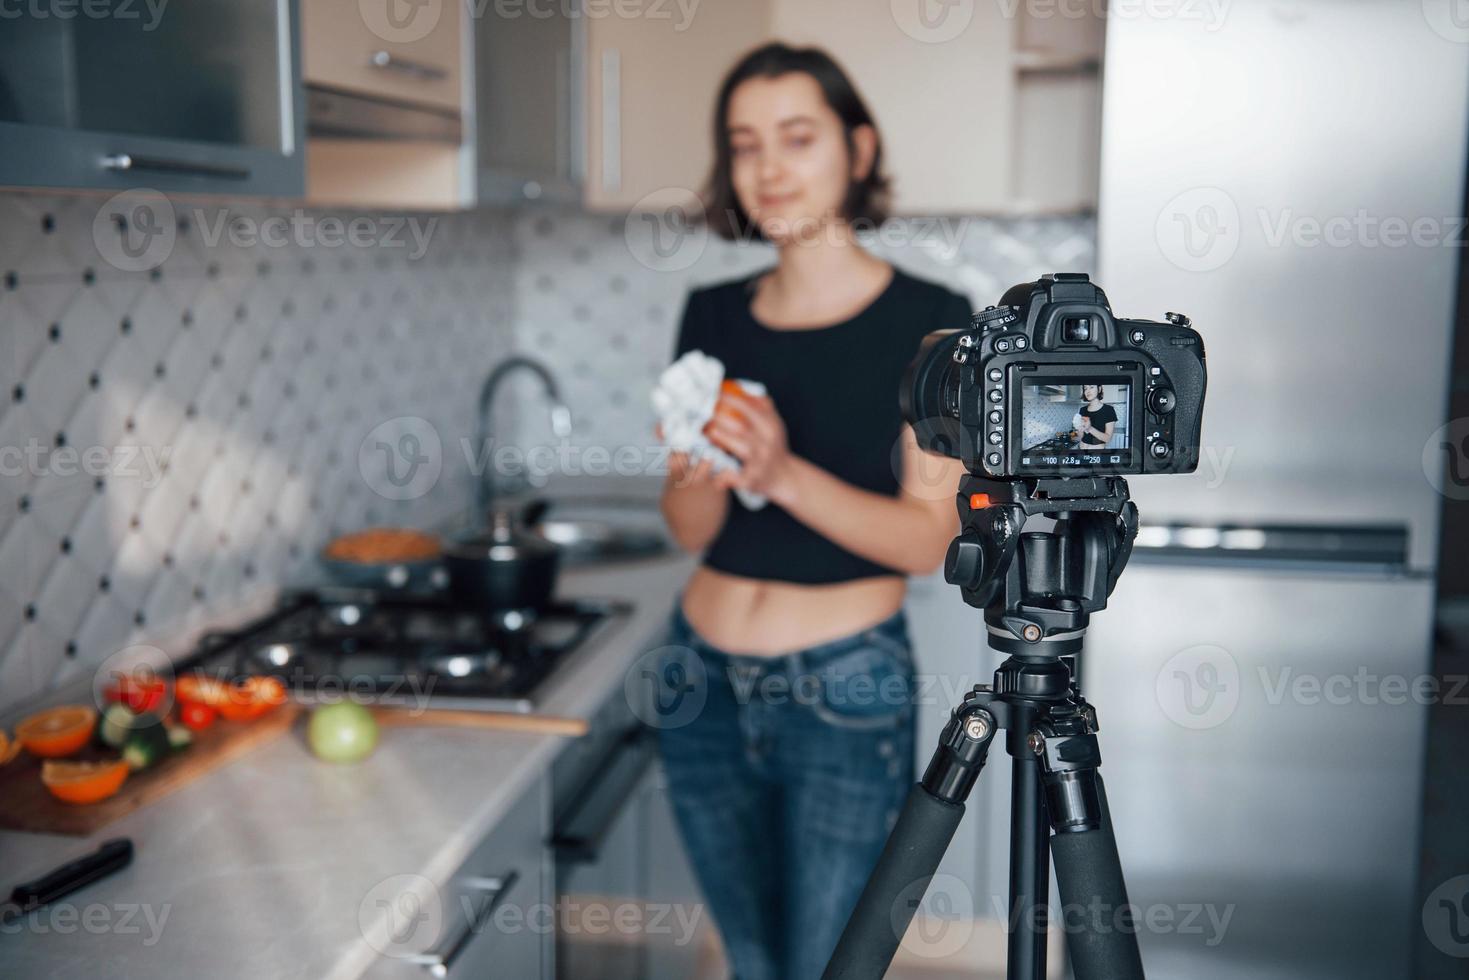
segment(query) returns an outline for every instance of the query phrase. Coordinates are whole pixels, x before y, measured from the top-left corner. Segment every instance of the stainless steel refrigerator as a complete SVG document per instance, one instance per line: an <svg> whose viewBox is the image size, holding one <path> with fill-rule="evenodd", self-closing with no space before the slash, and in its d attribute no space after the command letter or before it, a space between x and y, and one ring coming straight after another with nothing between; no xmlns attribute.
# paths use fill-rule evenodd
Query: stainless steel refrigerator
<svg viewBox="0 0 1469 980"><path fill-rule="evenodd" d="M1406 977L1421 912L1414 897L1424 750L1427 690L1439 498L1436 486L1462 215L1469 88L1469 22L1449 2L1242 0L1227 4L1115 5L1106 32L1098 279L1119 315L1160 317L1166 309L1187 312L1206 341L1209 373L1203 460L1196 475L1132 480L1146 530L1108 610L1094 616L1081 665L1085 694L1099 709L1104 768L1131 897L1144 915L1141 944L1149 975L1170 978Z"/></svg>

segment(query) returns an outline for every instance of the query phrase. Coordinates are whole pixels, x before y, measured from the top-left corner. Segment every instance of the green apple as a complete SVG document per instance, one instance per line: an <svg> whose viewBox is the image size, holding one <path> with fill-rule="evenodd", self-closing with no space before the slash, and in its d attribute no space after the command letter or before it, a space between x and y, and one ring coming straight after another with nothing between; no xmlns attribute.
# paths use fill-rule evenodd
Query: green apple
<svg viewBox="0 0 1469 980"><path fill-rule="evenodd" d="M378 726L370 711L365 707L350 700L317 707L313 712L308 727L308 742L315 755L325 761L337 763L352 763L365 759L373 750L378 740Z"/></svg>

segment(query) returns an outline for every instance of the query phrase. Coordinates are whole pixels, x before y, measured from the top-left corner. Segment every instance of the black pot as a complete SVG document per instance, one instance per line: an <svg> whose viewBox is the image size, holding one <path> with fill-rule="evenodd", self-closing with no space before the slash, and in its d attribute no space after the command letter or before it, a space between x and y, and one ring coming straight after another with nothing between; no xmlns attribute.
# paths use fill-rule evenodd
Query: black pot
<svg viewBox="0 0 1469 980"><path fill-rule="evenodd" d="M536 610L544 608L552 598L561 550L546 539L523 528L512 514L506 511L496 511L488 531L454 541L444 552L444 565L448 574L450 595L465 606L488 611L507 609Z"/></svg>

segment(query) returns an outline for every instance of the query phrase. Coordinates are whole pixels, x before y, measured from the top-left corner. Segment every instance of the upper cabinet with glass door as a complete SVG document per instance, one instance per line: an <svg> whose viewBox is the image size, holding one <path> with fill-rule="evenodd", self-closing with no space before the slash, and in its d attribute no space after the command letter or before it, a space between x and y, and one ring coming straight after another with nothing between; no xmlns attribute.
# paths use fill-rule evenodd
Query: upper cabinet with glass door
<svg viewBox="0 0 1469 980"><path fill-rule="evenodd" d="M19 5L0 30L0 186L124 189L146 187L165 192L295 197L304 187L304 115L300 90L296 0L189 0L183 3L74 5L64 17L58 7Z"/></svg>

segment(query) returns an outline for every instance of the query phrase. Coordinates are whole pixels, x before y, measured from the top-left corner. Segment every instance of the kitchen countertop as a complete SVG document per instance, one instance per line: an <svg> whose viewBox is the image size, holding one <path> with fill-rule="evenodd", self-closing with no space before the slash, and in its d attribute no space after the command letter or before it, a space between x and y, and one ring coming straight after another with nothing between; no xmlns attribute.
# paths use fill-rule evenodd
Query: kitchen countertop
<svg viewBox="0 0 1469 980"><path fill-rule="evenodd" d="M300 722L294 731L85 838L0 832L0 867L4 892L116 837L132 837L137 849L132 866L18 922L0 927L0 959L7 977L156 979L159 975L260 978L356 978L378 955L363 937L358 914L372 915L372 888L394 875L417 874L442 887L483 836L557 756L564 737L448 728L386 729L375 753L361 764L340 767L321 763L310 754ZM593 651L573 659L550 680L544 707L559 715L586 718L603 701L657 634L696 559L675 555L596 569L570 569L562 575L557 592L564 597L614 597L634 602L634 612Z"/></svg>

